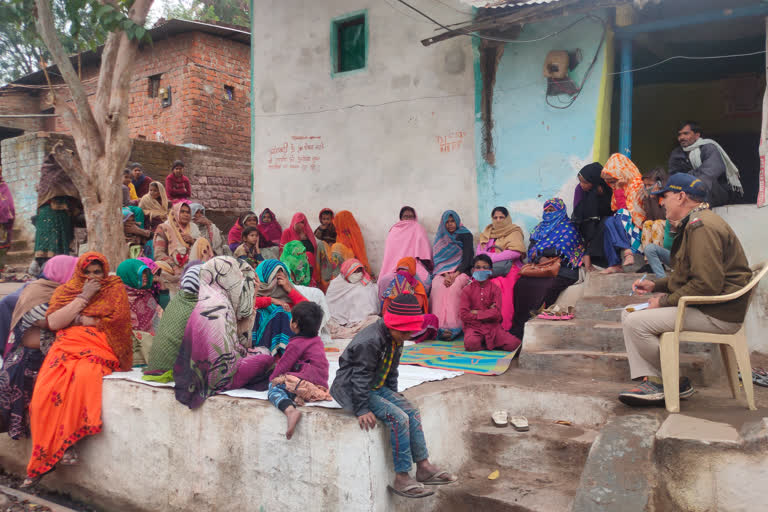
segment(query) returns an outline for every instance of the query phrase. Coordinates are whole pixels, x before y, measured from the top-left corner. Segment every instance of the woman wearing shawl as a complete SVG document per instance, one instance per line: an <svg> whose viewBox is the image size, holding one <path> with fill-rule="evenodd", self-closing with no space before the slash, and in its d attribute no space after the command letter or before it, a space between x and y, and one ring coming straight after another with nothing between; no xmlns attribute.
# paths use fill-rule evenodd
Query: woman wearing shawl
<svg viewBox="0 0 768 512"><path fill-rule="evenodd" d="M511 333L523 341L524 327L532 312L537 311L542 305L553 306L561 292L578 280L580 267L583 261L584 249L581 237L577 229L568 218L565 202L559 198L552 198L544 203L542 220L531 233L528 254L528 261L535 264L543 257L559 257L561 261L559 273L554 277L520 277L515 286L514 293L514 319Z"/></svg>
<svg viewBox="0 0 768 512"><path fill-rule="evenodd" d="M333 338L349 339L353 337L364 328L379 319L378 313L380 305L376 286L360 261L354 258L344 261L341 266L340 274L331 281L326 292L326 297L331 317L329 324L330 331Z"/></svg>
<svg viewBox="0 0 768 512"><path fill-rule="evenodd" d="M159 317L159 312L162 311L152 292L153 280L151 269L143 262L137 259L129 259L122 262L118 267L116 273L124 283L130 304L134 354L134 365L145 365L155 332L155 325Z"/></svg>
<svg viewBox="0 0 768 512"><path fill-rule="evenodd" d="M12 440L30 436L28 409L37 376L44 358L54 341L55 333L49 330L45 317L51 297L58 286L68 281L74 271L77 258L65 255L58 255L47 261L41 278L28 284L21 293L11 320L11 336L0 373L0 431L7 431Z"/></svg>
<svg viewBox="0 0 768 512"><path fill-rule="evenodd" d="M583 257L584 268L588 271L594 271L593 261L604 266L605 257L603 250L604 224L605 219L613 215L611 207L612 193L610 188L601 175L603 167L600 163L595 162L582 168L578 175L579 182L574 197L574 209L571 219L582 237L585 247L585 253Z"/></svg>
<svg viewBox="0 0 768 512"><path fill-rule="evenodd" d="M296 240L287 243L283 249L280 259L286 266L289 270L291 281L297 285L308 286L312 285L312 269L309 263L305 246L302 242Z"/></svg>
<svg viewBox="0 0 768 512"><path fill-rule="evenodd" d="M9 188L2 175L2 166L0 163L0 268L2 268L5 255L10 248L12 240L12 230L15 219L15 208L14 201Z"/></svg>
<svg viewBox="0 0 768 512"><path fill-rule="evenodd" d="M462 323L459 312L462 290L468 283L474 255L473 246L473 237L470 231L462 225L459 215L454 210L447 210L443 214L434 240L433 249L434 270L432 276L432 286L430 296L431 311L438 319L440 327L439 338L448 340L456 338L462 332Z"/></svg>
<svg viewBox="0 0 768 512"><path fill-rule="evenodd" d="M137 195L140 199L149 192L149 188L153 180L145 174L141 164L136 162L128 166L132 174L132 183L135 189ZM163 196L165 196L165 192L163 188Z"/></svg>
<svg viewBox="0 0 768 512"><path fill-rule="evenodd" d="M295 304L308 300L292 285L288 269L281 260L269 259L261 263L256 269L257 284L255 301L256 317L253 328L252 342L254 347L264 347L270 350L271 355L276 355L284 349L293 333L290 328L291 315L290 311Z"/></svg>
<svg viewBox="0 0 768 512"><path fill-rule="evenodd" d="M403 257L394 268L395 274L381 297L382 305L380 312L387 311L390 302L400 294L410 294L415 296L424 314L422 329L413 334L411 339L418 343L422 341L435 339L439 326L438 318L433 314L428 314L429 304L427 293L423 285L416 276L417 263L414 257Z"/></svg>
<svg viewBox="0 0 768 512"><path fill-rule="evenodd" d="M164 312L158 324L147 358L147 366L144 370L144 379L165 382L173 381L172 369L178 355L187 323L193 310L197 303L200 282L199 277L201 266L200 262L192 262L186 268L182 276L179 291L169 303Z"/></svg>
<svg viewBox="0 0 768 512"><path fill-rule="evenodd" d="M166 196L165 187L159 182L151 181L148 185L148 193L142 196L139 202L139 208L144 212L145 216L148 220L146 227L154 234L156 228L168 219L169 211L169 203Z"/></svg>
<svg viewBox="0 0 768 512"><path fill-rule="evenodd" d="M174 205L167 221L157 228L154 240L154 252L155 260L163 270L170 273L166 278L173 280L173 276L179 276L183 268L188 261L195 260L207 261L213 257L213 252L210 245L206 239L202 237L196 225L191 222L191 210L188 204L180 202Z"/></svg>
<svg viewBox="0 0 768 512"><path fill-rule="evenodd" d="M40 266L48 259L58 254L69 254L74 233L73 218L77 216L82 209L79 192L71 180L54 158L53 154L49 154L42 165L40 179L37 189L38 193L37 212L35 224L35 258Z"/></svg>
<svg viewBox="0 0 768 512"><path fill-rule="evenodd" d="M109 267L105 257L98 252L87 252L79 258L72 278L53 293L47 313L49 329L58 330L55 342L50 349L39 372L29 409L32 438L32 456L28 465L25 486L31 486L59 463L72 464L78 461L72 446L83 437L101 432L102 378L115 370L129 371L132 365L131 321L128 298L121 280L116 276L109 276Z"/></svg>
<svg viewBox="0 0 768 512"><path fill-rule="evenodd" d="M336 230L333 223L334 215L333 209L325 208L320 211L319 216L320 225L315 229L314 234L317 240L324 242L331 246L336 242Z"/></svg>
<svg viewBox="0 0 768 512"><path fill-rule="evenodd" d="M501 289L502 295L501 311L502 315L502 328L507 331L511 328L514 315L514 287L519 276L519 271L526 254L523 232L520 227L512 223L508 210L504 207L499 206L492 209L492 223L487 226L479 236L479 244L476 250L476 255L485 254L493 261L493 282Z"/></svg>
<svg viewBox="0 0 768 512"><path fill-rule="evenodd" d="M138 260L142 262L148 267L153 278L153 283L151 287L152 294L159 305L164 311L170 301L170 295L169 291L161 282L159 278L162 272L162 271L155 261L146 257L139 257Z"/></svg>
<svg viewBox="0 0 768 512"><path fill-rule="evenodd" d="M392 271L402 258L411 257L416 260L416 269L415 276L423 283L429 283L430 272L432 268L432 247L425 230L419 223L415 210L409 206L405 206L400 210L399 221L391 227L385 243L385 250L378 285L381 294L394 277Z"/></svg>
<svg viewBox="0 0 768 512"><path fill-rule="evenodd" d="M612 155L606 163L601 174L606 183L614 190L611 208L616 213L605 221L604 246L604 253L609 266L602 272L607 274L623 272L623 266L634 264L633 252L641 252L642 238L641 234L646 215L643 206L643 199L644 195L642 177L636 165L624 155L618 153ZM618 250L623 252L623 263L618 254ZM622 194L626 205L620 204Z"/></svg>
<svg viewBox="0 0 768 512"><path fill-rule="evenodd" d="M245 212L238 218L233 226L228 233L227 242L231 251L233 253L242 242L242 232L247 227L258 227L258 216L253 212Z"/></svg>
<svg viewBox="0 0 768 512"><path fill-rule="evenodd" d="M246 263L227 256L219 256L202 265L200 272L200 286L197 303L188 321L179 353L173 368L176 399L192 409L199 407L207 397L224 391L243 387L247 385L266 389L270 372L274 364L274 358L265 350L251 347L250 334L254 319L254 270Z"/></svg>
<svg viewBox="0 0 768 512"><path fill-rule="evenodd" d="M292 241L298 241L306 248L306 256L310 266L312 278L317 282L319 279L319 274L317 271L317 253L318 255L317 241L304 213L299 212L294 215L288 228L283 231L280 242L280 248L281 254L287 244Z"/></svg>
<svg viewBox="0 0 768 512"><path fill-rule="evenodd" d="M174 205L180 202L189 200L191 196L191 187L190 180L184 174L184 164L180 159L173 162L171 171L166 178L165 185L168 200Z"/></svg>
<svg viewBox="0 0 768 512"><path fill-rule="evenodd" d="M207 240L216 256L229 255L230 252L227 245L224 242L221 232L217 226L206 217L206 211L202 204L198 203L189 204L192 217L192 221L197 227L203 238Z"/></svg>
<svg viewBox="0 0 768 512"><path fill-rule="evenodd" d="M149 230L143 229L144 214L140 208L134 206L132 207L122 207L124 233L129 252L129 257L134 258L138 257L143 253L145 244L151 238L152 234Z"/></svg>
<svg viewBox="0 0 768 512"><path fill-rule="evenodd" d="M371 275L370 266L368 262L365 244L359 225L351 212L344 210L334 216L333 223L336 242L331 245L325 242L318 244L319 287L325 291L329 283L339 275L342 263L351 258L355 258L362 264L366 272Z"/></svg>
<svg viewBox="0 0 768 512"><path fill-rule="evenodd" d="M283 231L273 212L268 208L266 208L260 213L258 227L260 234L259 246L263 255L267 259L278 259L280 254L279 246Z"/></svg>

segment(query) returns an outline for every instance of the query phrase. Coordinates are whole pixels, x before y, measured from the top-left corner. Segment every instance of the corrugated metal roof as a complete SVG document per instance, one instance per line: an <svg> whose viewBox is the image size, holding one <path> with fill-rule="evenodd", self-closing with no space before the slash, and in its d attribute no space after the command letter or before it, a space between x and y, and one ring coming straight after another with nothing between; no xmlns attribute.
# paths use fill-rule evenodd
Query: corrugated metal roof
<svg viewBox="0 0 768 512"><path fill-rule="evenodd" d="M520 7L534 5L555 3L561 0L460 0L464 3L473 6L471 7L482 8L513 7Z"/></svg>

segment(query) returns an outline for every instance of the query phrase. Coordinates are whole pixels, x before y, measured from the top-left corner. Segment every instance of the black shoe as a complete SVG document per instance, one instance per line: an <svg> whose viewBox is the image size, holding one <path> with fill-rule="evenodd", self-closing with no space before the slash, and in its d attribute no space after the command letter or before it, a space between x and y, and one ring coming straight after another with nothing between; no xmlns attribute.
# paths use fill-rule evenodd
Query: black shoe
<svg viewBox="0 0 768 512"><path fill-rule="evenodd" d="M686 399L691 397L695 393L695 389L694 389L690 380L688 377L684 376L680 378L679 389L679 395L680 399Z"/></svg>
<svg viewBox="0 0 768 512"><path fill-rule="evenodd" d="M650 265L649 264L645 264L636 271L636 273L646 273L653 274L653 271Z"/></svg>
<svg viewBox="0 0 768 512"><path fill-rule="evenodd" d="M623 403L630 406L637 406L660 405L664 405L664 398L663 385L652 382L646 377L640 385L636 388L623 392L619 394L619 400Z"/></svg>

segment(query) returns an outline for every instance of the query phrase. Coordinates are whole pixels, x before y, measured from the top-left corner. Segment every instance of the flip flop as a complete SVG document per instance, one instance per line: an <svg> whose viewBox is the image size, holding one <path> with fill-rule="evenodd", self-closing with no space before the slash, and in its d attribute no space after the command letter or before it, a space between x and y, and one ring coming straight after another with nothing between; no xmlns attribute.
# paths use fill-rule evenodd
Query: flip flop
<svg viewBox="0 0 768 512"><path fill-rule="evenodd" d="M506 427L509 419L508 413L503 410L498 410L492 413L492 420L495 426L501 428Z"/></svg>
<svg viewBox="0 0 768 512"><path fill-rule="evenodd" d="M752 377L753 383L762 387L768 387L768 375L753 370Z"/></svg>
<svg viewBox="0 0 768 512"><path fill-rule="evenodd" d="M458 477L446 471L442 470L438 470L438 471L426 479L424 480L416 480L424 485L445 485L453 483L457 481ZM439 478L444 475L448 478Z"/></svg>
<svg viewBox="0 0 768 512"><path fill-rule="evenodd" d="M41 480L42 479L42 475L32 478L26 478L23 482L19 487L19 489L29 489L36 486Z"/></svg>
<svg viewBox="0 0 768 512"><path fill-rule="evenodd" d="M529 431L529 424L527 418L523 416L514 416L509 419L511 425L518 431Z"/></svg>
<svg viewBox="0 0 768 512"><path fill-rule="evenodd" d="M79 464L79 454L73 450L69 448L64 454L60 460L59 464L66 466L73 466Z"/></svg>
<svg viewBox="0 0 768 512"><path fill-rule="evenodd" d="M395 489L392 485L388 485L388 489L397 495L407 498L421 498L430 496L434 494L433 490L426 489L422 484L410 484L401 490ZM423 492L418 493L408 492L416 490L417 488Z"/></svg>

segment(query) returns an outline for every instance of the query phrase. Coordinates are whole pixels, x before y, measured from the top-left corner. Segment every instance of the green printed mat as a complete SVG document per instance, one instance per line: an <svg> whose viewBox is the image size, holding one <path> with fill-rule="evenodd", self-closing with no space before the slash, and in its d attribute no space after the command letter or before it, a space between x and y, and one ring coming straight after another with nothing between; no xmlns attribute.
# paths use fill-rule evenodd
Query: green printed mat
<svg viewBox="0 0 768 512"><path fill-rule="evenodd" d="M460 371L482 375L500 375L508 369L517 351L511 352L486 350L473 352L467 352L464 348L463 341L430 341L404 347L400 363L447 370Z"/></svg>

